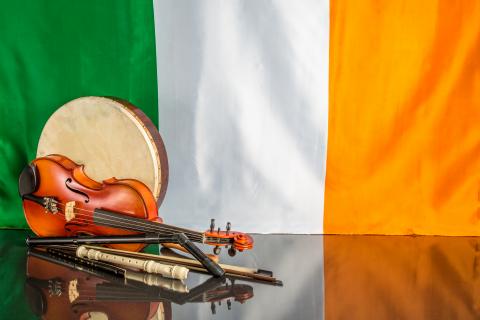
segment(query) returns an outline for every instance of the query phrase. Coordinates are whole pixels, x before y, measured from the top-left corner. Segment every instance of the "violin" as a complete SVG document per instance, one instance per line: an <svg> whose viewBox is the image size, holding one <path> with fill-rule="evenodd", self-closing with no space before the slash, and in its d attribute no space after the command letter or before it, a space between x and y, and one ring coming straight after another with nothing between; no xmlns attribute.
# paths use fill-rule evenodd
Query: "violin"
<svg viewBox="0 0 480 320"><path fill-rule="evenodd" d="M253 245L253 238L247 234L230 230L229 222L225 231L215 230L213 219L209 230L202 232L165 224L159 216L156 202L148 187L138 180L109 178L100 183L88 177L83 170L83 165L79 165L63 155L50 155L33 160L21 173L19 180L19 192L23 202L24 213L28 224L35 234L43 237L52 236L111 235L125 235L151 233L169 235L184 233L191 241L215 246L214 253L218 253L219 247L229 247L229 253L232 257L236 252L251 249ZM110 247L123 250L140 251L146 244L111 244Z"/></svg>

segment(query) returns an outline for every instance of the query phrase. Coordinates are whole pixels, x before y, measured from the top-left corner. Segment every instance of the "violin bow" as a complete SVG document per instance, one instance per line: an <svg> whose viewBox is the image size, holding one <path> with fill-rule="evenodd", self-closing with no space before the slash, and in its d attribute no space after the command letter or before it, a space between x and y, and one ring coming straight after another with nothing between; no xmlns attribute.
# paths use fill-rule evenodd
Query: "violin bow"
<svg viewBox="0 0 480 320"><path fill-rule="evenodd" d="M129 257L141 257L150 259L156 261L184 266L193 271L209 273L207 269L203 267L201 263L192 259L184 257L184 258L168 256L161 256L153 254L133 252L89 245L84 246L88 248L93 248L101 251L108 252ZM283 286L282 281L274 277L272 272L267 270L249 268L225 264L218 264L225 271L225 275L231 278L235 278L279 286Z"/></svg>

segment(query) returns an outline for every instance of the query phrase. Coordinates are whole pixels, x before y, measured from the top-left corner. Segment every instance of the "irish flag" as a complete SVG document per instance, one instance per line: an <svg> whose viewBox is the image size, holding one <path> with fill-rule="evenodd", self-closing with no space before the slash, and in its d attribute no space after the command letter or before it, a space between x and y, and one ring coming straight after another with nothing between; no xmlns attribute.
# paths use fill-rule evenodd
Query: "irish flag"
<svg viewBox="0 0 480 320"><path fill-rule="evenodd" d="M1 6L0 18L0 227L26 227L17 190L17 177L23 166L35 157L38 138L47 119L61 105L82 95L115 96L128 100L143 110L158 126L168 152L170 172L169 186L159 214L171 224L206 229L212 217L220 224L230 221L234 229L251 232L363 234L480 235L480 3L475 1L407 0L354 2L341 0L267 1L126 0L76 1L45 0L41 1L8 1Z"/></svg>

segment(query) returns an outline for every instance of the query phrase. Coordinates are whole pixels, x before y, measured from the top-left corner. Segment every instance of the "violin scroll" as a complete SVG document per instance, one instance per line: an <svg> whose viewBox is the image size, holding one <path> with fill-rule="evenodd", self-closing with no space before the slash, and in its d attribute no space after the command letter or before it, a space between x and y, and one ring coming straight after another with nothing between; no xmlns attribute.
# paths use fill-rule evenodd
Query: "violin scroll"
<svg viewBox="0 0 480 320"><path fill-rule="evenodd" d="M205 239L206 244L214 245L215 247L214 253L219 254L221 246L226 246L230 245L228 253L230 256L234 256L237 250L241 252L245 250L252 249L254 241L252 237L245 233L235 231L231 231L231 223L227 222L226 231L222 231L219 229L215 230L214 218L211 221L210 229L204 233Z"/></svg>

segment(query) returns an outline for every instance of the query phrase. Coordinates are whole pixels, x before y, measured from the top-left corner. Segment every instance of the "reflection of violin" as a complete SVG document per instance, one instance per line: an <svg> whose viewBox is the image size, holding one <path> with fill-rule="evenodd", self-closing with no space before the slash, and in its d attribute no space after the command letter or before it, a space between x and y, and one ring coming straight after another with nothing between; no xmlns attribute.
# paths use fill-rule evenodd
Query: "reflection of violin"
<svg viewBox="0 0 480 320"><path fill-rule="evenodd" d="M218 287L195 299L191 300L191 302L211 302L211 307L212 313L215 314L216 312L216 301L220 305L222 300L226 300L228 310L232 309L231 308L231 302L229 298L233 298L233 300L242 304L247 300L253 298L253 289L251 286L242 284L235 284L233 279L231 279L231 284L228 284L228 282L223 286Z"/></svg>
<svg viewBox="0 0 480 320"><path fill-rule="evenodd" d="M213 222L209 231L201 233L196 231L163 224L158 212L155 199L148 188L140 181L128 179L119 180L111 178L100 183L89 178L83 171L83 166L78 165L66 157L59 155L52 155L36 159L22 171L19 181L19 192L23 199L23 207L28 224L35 233L40 236L69 236L82 234L97 235L148 233L159 233L167 235L178 233L183 233L192 241L213 245L217 248L221 246L230 246L229 253L234 254L236 250L242 251L253 247L253 239L247 234L231 231L228 223L226 231L214 230ZM137 251L143 248L144 244L119 244L110 246L121 249Z"/></svg>
<svg viewBox="0 0 480 320"><path fill-rule="evenodd" d="M218 278L211 278L190 290L177 291L155 286L148 286L141 283L129 281L125 282L117 277L80 264L76 264L44 252L32 250L27 261L27 278L25 286L27 298L34 313L46 319L82 319L89 314L103 315L103 318L114 319L150 319L160 315L160 319L171 319L171 302L181 305L191 302L218 302L231 298L242 303L253 296L253 288L247 285L241 285L232 283L223 285L226 280ZM230 299L226 304L230 306Z"/></svg>
<svg viewBox="0 0 480 320"><path fill-rule="evenodd" d="M91 319L97 317L101 319L152 319L157 315L164 319L171 319L171 308L169 303L137 301L122 301L112 302L107 300L101 301L96 300L95 295L97 286L109 281L105 280L105 274L98 273L91 269L88 273L70 268L35 257L29 256L27 262L27 279L25 285L26 296L33 312L44 319ZM109 277L110 281L115 281L115 277Z"/></svg>

